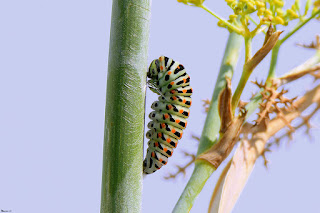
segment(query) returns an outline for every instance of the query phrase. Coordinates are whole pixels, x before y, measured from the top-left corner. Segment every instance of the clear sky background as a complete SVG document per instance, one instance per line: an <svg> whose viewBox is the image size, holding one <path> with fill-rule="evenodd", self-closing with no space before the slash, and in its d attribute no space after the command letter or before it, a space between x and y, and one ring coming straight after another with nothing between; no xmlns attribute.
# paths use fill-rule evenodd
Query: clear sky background
<svg viewBox="0 0 320 213"><path fill-rule="evenodd" d="M28 0L0 1L0 137L0 209L11 210L15 213L99 212L101 179L105 97L112 0ZM167 181L162 178L176 169L174 165L183 165L186 161L182 153L183 149L195 154L197 148L197 142L191 139L191 134L200 135L204 123L205 115L201 100L211 97L228 35L227 31L216 26L217 20L204 11L178 3L174 0L153 0L152 5L152 14L149 47L149 63L161 55L171 57L183 64L191 77L191 84L194 90L191 114L182 140L168 164L155 174L147 176L144 180L142 212L171 212L192 171L190 167L185 178L181 175L175 180ZM295 140L290 146L284 144L277 150L267 155L271 163L268 170L264 169L263 162L260 158L233 212L237 213L274 212L320 212L319 199L320 181L319 162L320 138L319 128L312 131L313 142L306 142L310 139L300 132L294 136ZM313 51L300 48L294 45L299 42L309 43L320 30L320 23L313 21L286 42L281 49L277 71L278 76L298 65L313 55ZM211 195L220 172L221 167L209 180L197 200L191 212L206 212ZM225 18L231 13L224 1L208 0L205 4ZM256 69L251 79L264 79L268 69L270 55ZM311 79L306 78L291 88L292 96L301 94L301 89L311 88ZM157 97L148 90L146 113L150 112L150 105ZM257 88L249 83L242 99L247 99ZM253 41L255 51L263 41L263 35ZM232 84L237 85L241 69L237 69ZM319 114L314 120L314 124L320 124ZM242 66L244 60L242 55L238 67Z"/></svg>

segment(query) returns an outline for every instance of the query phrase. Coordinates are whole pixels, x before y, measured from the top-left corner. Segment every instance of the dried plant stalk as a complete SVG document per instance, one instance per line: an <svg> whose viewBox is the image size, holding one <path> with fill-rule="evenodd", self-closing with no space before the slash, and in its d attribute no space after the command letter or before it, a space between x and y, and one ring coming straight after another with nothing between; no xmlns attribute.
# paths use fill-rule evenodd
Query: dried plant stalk
<svg viewBox="0 0 320 213"><path fill-rule="evenodd" d="M251 125L244 125L243 132L252 133L253 136L251 140L243 140L240 146L237 148L232 160L232 163L226 176L224 173L221 177L225 180L220 180L216 187L212 197L209 212L231 212L240 194L246 183L246 182L252 171L257 158L265 153L267 141L279 131L287 126L287 122L291 123L295 118L301 117L301 113L314 103L318 104L317 108L309 115L309 117L315 114L316 111L320 109L320 85L317 85L315 88L308 92L301 98L294 102L295 107L290 110L283 113L283 117L277 117L272 120L266 125L259 125L252 128L245 128ZM221 190L221 197L217 196L217 191ZM223 187L220 185L223 184Z"/></svg>
<svg viewBox="0 0 320 213"><path fill-rule="evenodd" d="M227 77L226 78L226 86L222 91L219 96L219 100L218 105L219 114L221 122L220 133L224 133L230 125L232 123L233 117L232 107L231 103L232 99L231 82L231 79Z"/></svg>
<svg viewBox="0 0 320 213"><path fill-rule="evenodd" d="M320 70L320 64L314 66L313 67L301 70L297 70L293 72L291 72L279 78L280 82L279 81L279 85L283 85L284 84L289 83L297 79L302 77L307 74L311 74L312 73Z"/></svg>

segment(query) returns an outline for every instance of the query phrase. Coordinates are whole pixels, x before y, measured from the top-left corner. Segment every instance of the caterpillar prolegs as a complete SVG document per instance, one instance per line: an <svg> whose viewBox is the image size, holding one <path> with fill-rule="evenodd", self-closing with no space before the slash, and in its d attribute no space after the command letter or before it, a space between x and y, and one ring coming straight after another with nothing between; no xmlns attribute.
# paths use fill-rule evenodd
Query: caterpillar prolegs
<svg viewBox="0 0 320 213"><path fill-rule="evenodd" d="M151 90L159 95L158 101L154 102L151 107L154 110L148 115L151 120L148 124L149 131L146 134L147 138L149 139L147 153L143 163L143 173L148 174L153 173L162 167L162 166L167 164L168 159L173 153L173 149L177 147L178 142L181 138L183 134L183 129L185 129L187 125L186 119L190 113L189 108L192 102L191 97L193 90L189 85L190 83L190 78L183 66L170 58L162 56L157 59L153 60L150 66L147 74L149 87Z"/></svg>

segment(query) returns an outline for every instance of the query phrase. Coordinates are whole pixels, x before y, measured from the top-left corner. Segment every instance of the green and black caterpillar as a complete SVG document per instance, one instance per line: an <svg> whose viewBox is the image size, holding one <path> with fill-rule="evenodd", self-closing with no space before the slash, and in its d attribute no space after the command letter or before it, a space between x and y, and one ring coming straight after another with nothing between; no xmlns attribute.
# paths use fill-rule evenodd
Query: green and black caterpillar
<svg viewBox="0 0 320 213"><path fill-rule="evenodd" d="M143 173L148 174L153 173L162 167L162 166L167 164L168 159L173 153L173 149L177 147L178 142L181 138L183 134L183 129L185 129L187 125L186 117L187 119L190 112L189 108L192 102L191 97L193 90L189 85L190 83L190 78L183 66L170 58L162 56L157 59L153 60L147 73L149 89L159 95L158 101L154 102L151 107L154 110L148 115L151 120L148 124L149 131L145 134L149 140L146 157L143 163Z"/></svg>

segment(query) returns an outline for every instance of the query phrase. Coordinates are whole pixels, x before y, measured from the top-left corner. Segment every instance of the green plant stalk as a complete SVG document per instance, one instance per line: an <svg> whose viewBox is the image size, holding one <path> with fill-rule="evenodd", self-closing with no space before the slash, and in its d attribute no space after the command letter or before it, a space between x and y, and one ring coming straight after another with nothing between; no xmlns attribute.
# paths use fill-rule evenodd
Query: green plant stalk
<svg viewBox="0 0 320 213"><path fill-rule="evenodd" d="M249 61L251 59L252 55L252 37L248 36L250 37L245 37L245 62Z"/></svg>
<svg viewBox="0 0 320 213"><path fill-rule="evenodd" d="M250 76L253 71L253 69L246 69L245 66L244 67L241 77L234 94L232 98L232 108L234 114L236 109L240 100L241 95Z"/></svg>
<svg viewBox="0 0 320 213"><path fill-rule="evenodd" d="M212 15L228 27L230 30L239 34L242 34L243 30L236 26L232 24L226 20L222 18L218 15L212 11L204 5L200 4L202 5L197 6L203 9Z"/></svg>
<svg viewBox="0 0 320 213"><path fill-rule="evenodd" d="M277 61L279 51L281 44L281 43L279 40L272 50L272 52L269 71L267 78L268 79L275 77L275 73Z"/></svg>
<svg viewBox="0 0 320 213"><path fill-rule="evenodd" d="M220 119L218 111L218 97L220 93L225 86L226 82L225 80L225 76L232 78L235 67L237 63L242 42L243 38L236 33L231 33L229 37L222 62L211 101L202 134L200 140L198 151L198 155L202 153L216 143L220 128ZM175 213L184 213L190 211L196 198L201 191L203 187L207 180L216 169L204 161L196 161L194 170L191 177L186 186L175 207L173 211Z"/></svg>
<svg viewBox="0 0 320 213"><path fill-rule="evenodd" d="M110 41L108 64L105 125L103 163L101 198L101 213L112 212L141 212L142 178L143 143L145 100L146 77L150 14L150 0L113 0Z"/></svg>
<svg viewBox="0 0 320 213"><path fill-rule="evenodd" d="M320 14L320 9L315 12L308 18L303 21L298 23L290 32L283 37L280 41L282 44L285 41L301 28L307 23L314 18L319 14Z"/></svg>
<svg viewBox="0 0 320 213"><path fill-rule="evenodd" d="M244 66L243 71L241 77L234 94L232 100L232 108L234 114L235 112L235 110L238 105L242 92L253 70L254 69L247 69L246 66ZM249 61L251 58L252 43L252 39L251 37L247 37L246 39L245 37L245 62Z"/></svg>

